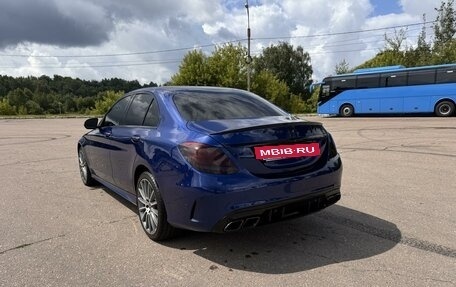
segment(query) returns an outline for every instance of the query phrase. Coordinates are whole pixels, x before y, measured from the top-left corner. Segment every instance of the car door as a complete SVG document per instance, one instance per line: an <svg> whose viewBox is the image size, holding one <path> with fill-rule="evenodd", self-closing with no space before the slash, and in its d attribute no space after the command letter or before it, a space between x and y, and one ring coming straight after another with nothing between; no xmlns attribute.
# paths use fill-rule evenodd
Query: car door
<svg viewBox="0 0 456 287"><path fill-rule="evenodd" d="M110 153L114 181L116 186L130 193L134 193L134 167L135 160L138 154L142 154L144 150L144 139L148 137L151 129L143 124L149 109L149 108L154 100L153 94L141 93L135 95L123 121L122 124L113 128L111 137L112 143L115 147Z"/></svg>
<svg viewBox="0 0 456 287"><path fill-rule="evenodd" d="M101 122L99 127L87 135L88 140L90 141L90 145L87 144L86 151L90 166L96 176L112 184L114 183L112 175L112 168L110 158L110 152L117 148L112 142L111 138L113 129L120 124L130 103L132 96L128 96L121 99L116 103L112 107L105 116Z"/></svg>

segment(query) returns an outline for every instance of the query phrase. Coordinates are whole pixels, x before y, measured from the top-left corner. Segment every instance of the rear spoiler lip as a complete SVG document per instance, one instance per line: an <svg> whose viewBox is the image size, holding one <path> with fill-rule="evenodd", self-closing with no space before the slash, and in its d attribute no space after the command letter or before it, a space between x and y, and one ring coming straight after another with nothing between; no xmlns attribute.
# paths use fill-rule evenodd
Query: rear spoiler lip
<svg viewBox="0 0 456 287"><path fill-rule="evenodd" d="M322 127L324 125L323 124L319 122L303 121L296 121L298 122L282 123L270 124L264 125L252 126L243 128L239 128L229 129L218 132L210 133L210 135L221 135L229 133L240 132L258 129L270 128L274 127L287 126L293 126L291 127L300 126L318 126Z"/></svg>

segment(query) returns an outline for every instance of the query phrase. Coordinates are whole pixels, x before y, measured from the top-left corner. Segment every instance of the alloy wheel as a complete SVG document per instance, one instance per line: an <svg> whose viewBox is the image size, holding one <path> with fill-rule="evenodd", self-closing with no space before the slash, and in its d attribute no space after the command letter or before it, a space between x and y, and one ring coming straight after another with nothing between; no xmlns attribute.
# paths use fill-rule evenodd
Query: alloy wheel
<svg viewBox="0 0 456 287"><path fill-rule="evenodd" d="M87 182L88 174L88 169L86 160L83 153L82 149L80 149L78 154L79 168L81 177L84 182Z"/></svg>
<svg viewBox="0 0 456 287"><path fill-rule="evenodd" d="M154 234L157 231L159 219L159 215L158 206L155 188L152 184L147 178L142 178L138 184L138 208L140 220L146 232L150 234Z"/></svg>

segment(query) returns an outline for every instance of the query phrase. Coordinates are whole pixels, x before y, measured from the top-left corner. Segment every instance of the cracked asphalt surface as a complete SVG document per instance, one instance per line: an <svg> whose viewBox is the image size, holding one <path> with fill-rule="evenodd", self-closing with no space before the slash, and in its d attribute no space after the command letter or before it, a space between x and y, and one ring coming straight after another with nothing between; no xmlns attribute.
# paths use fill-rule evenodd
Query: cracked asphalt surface
<svg viewBox="0 0 456 287"><path fill-rule="evenodd" d="M186 232L174 240L154 244L143 232L132 206L105 188L87 188L81 183L77 165L76 142L84 132L83 119L0 119L0 286L335 286L456 286L456 118L413 117L361 118L310 118L322 122L334 137L344 163L342 198L336 205L313 215L280 223L224 235Z"/></svg>

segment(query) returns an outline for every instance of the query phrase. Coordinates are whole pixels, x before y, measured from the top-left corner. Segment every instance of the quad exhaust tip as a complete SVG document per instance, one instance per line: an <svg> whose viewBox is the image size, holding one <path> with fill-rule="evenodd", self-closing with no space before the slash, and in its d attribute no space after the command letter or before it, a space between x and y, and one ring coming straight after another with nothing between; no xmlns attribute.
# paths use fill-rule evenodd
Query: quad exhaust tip
<svg viewBox="0 0 456 287"><path fill-rule="evenodd" d="M237 231L241 229L242 228L252 228L257 226L260 220L260 217L248 217L250 218L235 220L230 222L225 226L224 231L227 232Z"/></svg>
<svg viewBox="0 0 456 287"><path fill-rule="evenodd" d="M260 220L260 217L250 217L252 218L247 218L244 223L242 227L245 228L251 228L256 227Z"/></svg>
<svg viewBox="0 0 456 287"><path fill-rule="evenodd" d="M230 222L225 226L224 231L228 232L232 231L236 231L240 229L241 229L242 225L244 221L245 220L235 220Z"/></svg>

